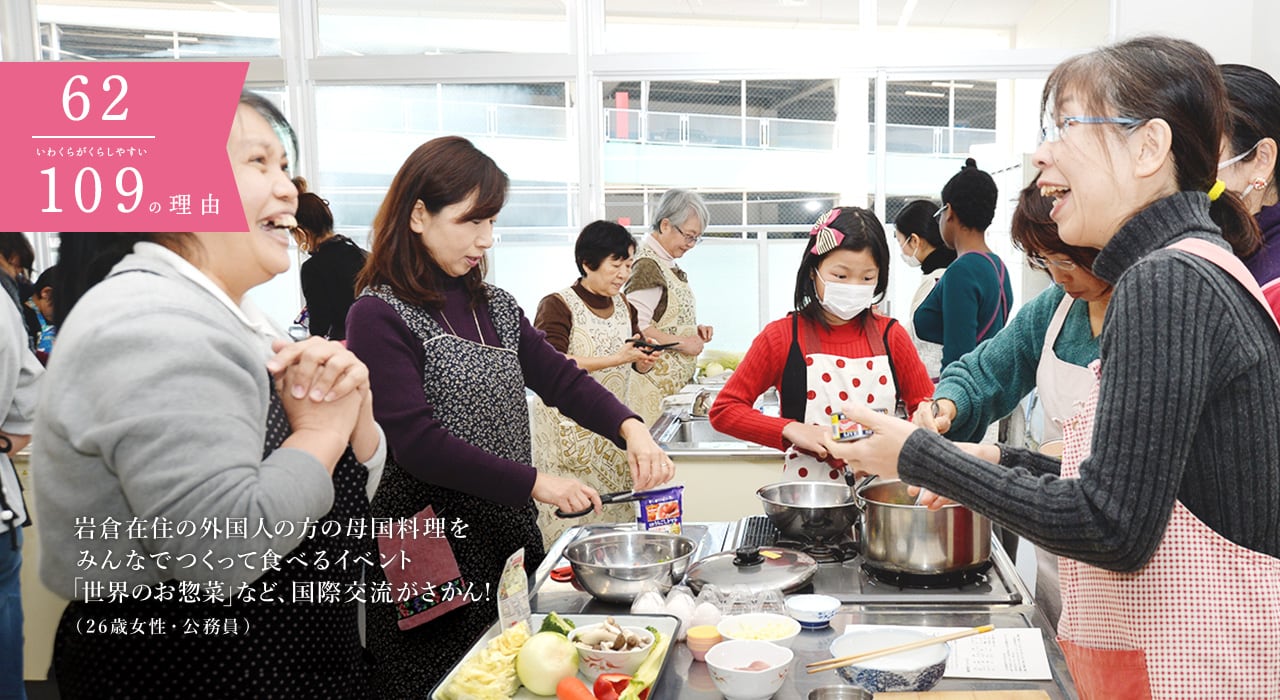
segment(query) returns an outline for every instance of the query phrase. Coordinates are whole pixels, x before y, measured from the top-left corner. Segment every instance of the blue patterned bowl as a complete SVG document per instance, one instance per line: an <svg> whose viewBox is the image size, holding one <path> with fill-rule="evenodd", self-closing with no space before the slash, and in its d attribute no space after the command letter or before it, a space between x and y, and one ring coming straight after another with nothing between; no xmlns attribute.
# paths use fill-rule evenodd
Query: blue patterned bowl
<svg viewBox="0 0 1280 700"><path fill-rule="evenodd" d="M847 683L876 693L891 691L926 691L934 687L943 676L951 647L944 643L868 660L858 665L846 666L836 670ZM923 631L898 629L892 630L863 630L847 633L830 643L830 652L833 657L842 657L918 641L934 636Z"/></svg>

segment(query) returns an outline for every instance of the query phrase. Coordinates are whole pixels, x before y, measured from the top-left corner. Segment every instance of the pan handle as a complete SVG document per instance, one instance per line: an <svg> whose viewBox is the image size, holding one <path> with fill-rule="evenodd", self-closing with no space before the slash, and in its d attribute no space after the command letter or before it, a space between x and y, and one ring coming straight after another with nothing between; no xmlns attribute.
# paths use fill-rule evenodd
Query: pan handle
<svg viewBox="0 0 1280 700"><path fill-rule="evenodd" d="M853 471L846 466L845 471L845 480L849 484L855 504L860 511L865 510L865 501L860 495L861 489L879 477L875 474L870 474L864 477L855 484L856 477Z"/></svg>
<svg viewBox="0 0 1280 700"><path fill-rule="evenodd" d="M634 501L639 499L642 495L632 491L621 491L600 495L602 505L606 505ZM567 513L558 508L554 512L556 517L564 519L570 519L585 516L593 511L593 506L583 510Z"/></svg>

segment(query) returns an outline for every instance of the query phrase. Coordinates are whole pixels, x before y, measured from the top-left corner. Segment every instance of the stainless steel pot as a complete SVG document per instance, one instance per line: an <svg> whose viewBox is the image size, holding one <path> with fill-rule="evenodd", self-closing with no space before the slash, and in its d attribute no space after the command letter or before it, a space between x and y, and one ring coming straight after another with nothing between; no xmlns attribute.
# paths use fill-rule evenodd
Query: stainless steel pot
<svg viewBox="0 0 1280 700"><path fill-rule="evenodd" d="M851 538L858 513L858 507L850 487L840 482L811 482L799 481L778 483L762 487L757 491L766 515L781 534L782 539L799 541L806 544L825 543Z"/></svg>
<svg viewBox="0 0 1280 700"><path fill-rule="evenodd" d="M915 505L915 498L907 493L908 486L899 480L886 480L864 485L857 490L856 500L863 511L860 538L864 562L869 566L890 572L920 575L949 574L982 567L990 559L991 524L988 518L955 503L932 511L924 506Z"/></svg>

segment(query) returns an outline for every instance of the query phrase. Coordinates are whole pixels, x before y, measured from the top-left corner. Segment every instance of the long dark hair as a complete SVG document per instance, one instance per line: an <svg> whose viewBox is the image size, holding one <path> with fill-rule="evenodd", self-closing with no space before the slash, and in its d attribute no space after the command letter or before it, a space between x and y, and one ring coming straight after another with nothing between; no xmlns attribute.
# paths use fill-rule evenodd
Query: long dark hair
<svg viewBox="0 0 1280 700"><path fill-rule="evenodd" d="M1270 138L1280 143L1280 84L1269 74L1251 66L1236 64L1224 64L1219 67L1225 85L1230 106L1230 141L1232 154L1245 154L1242 162L1251 162L1256 156L1255 146L1264 138ZM1276 166L1268 173L1269 187L1275 188Z"/></svg>
<svg viewBox="0 0 1280 700"><path fill-rule="evenodd" d="M823 259L836 250L869 251L878 268L878 275L874 290L877 300L882 299L889 282L889 250L884 228L873 212L859 206L837 207L838 214L826 227L840 232L844 237L837 246L821 254L814 253L816 235L820 229L817 225L806 242L801 262L797 272L794 294L794 309L802 315L825 326L827 322L823 316L814 278L817 269Z"/></svg>
<svg viewBox="0 0 1280 700"><path fill-rule="evenodd" d="M1056 67L1047 80L1042 95L1042 114L1047 107L1056 115L1060 113L1059 101L1067 95L1074 96L1089 113L1144 119L1164 119L1172 133L1171 151L1178 190L1206 193L1216 184L1221 143L1226 130L1230 106L1220 70L1206 50L1188 41L1164 37L1140 37L1070 58ZM1256 223L1235 192L1224 192L1210 204L1209 213L1238 257L1248 256L1259 248L1261 237Z"/></svg>
<svg viewBox="0 0 1280 700"><path fill-rule="evenodd" d="M433 139L419 146L405 161L394 177L374 220L370 254L356 281L357 290L385 283L399 299L416 305L440 308L445 301L441 285L447 275L431 257L428 250L409 226L416 203L420 200L430 214L436 215L447 206L463 201L474 193L476 198L471 210L462 214L460 220L493 218L504 206L509 179L492 159L462 137L450 136ZM473 306L487 302L483 286L486 261L466 273L463 279Z"/></svg>

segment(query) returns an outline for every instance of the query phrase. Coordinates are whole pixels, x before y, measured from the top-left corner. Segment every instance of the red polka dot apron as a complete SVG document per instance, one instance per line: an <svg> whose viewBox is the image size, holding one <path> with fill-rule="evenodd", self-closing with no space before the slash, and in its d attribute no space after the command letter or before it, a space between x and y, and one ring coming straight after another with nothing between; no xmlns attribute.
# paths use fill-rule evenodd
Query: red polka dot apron
<svg viewBox="0 0 1280 700"><path fill-rule="evenodd" d="M1082 699L1280 698L1280 560L1232 543L1204 524L1182 504L1176 501L1162 540L1150 561L1139 572L1118 574L1065 558L1059 558L1063 604L1058 639ZM1080 412L1065 423L1062 478L1078 478L1080 462L1089 455L1098 391L1096 383ZM1268 307L1243 264L1228 252L1203 240L1188 239L1169 246L1204 258L1224 269L1254 294L1264 308ZM1090 366L1100 376L1100 362Z"/></svg>
<svg viewBox="0 0 1280 700"><path fill-rule="evenodd" d="M894 412L899 399L892 365L879 333L867 333L874 352L872 357L850 358L818 352L805 353L800 349L799 335L811 330L807 325L800 329L793 313L793 338L785 372L798 377L797 365L802 362L804 382L803 422L827 427L831 425L831 415L847 403L862 403L872 408ZM843 481L843 461L834 459L822 460L789 446L784 455L783 480ZM804 345L812 349L820 347L815 334L809 332ZM784 394L795 390L784 386Z"/></svg>

